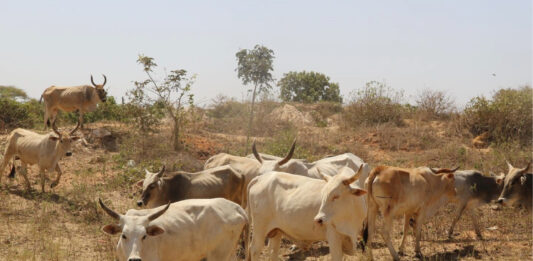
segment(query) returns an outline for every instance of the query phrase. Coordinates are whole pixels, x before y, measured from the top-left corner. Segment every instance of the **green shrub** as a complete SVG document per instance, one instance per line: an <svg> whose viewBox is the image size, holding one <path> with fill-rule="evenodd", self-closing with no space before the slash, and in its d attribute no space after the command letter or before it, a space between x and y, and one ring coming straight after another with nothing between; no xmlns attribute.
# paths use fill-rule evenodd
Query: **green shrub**
<svg viewBox="0 0 533 261"><path fill-rule="evenodd" d="M10 99L4 98L0 98L0 129L4 129L9 130L16 128L32 128L34 124L38 117L39 110L34 106L35 100L27 102L20 102Z"/></svg>
<svg viewBox="0 0 533 261"><path fill-rule="evenodd" d="M401 125L404 108L401 104L403 97L403 92L394 90L384 83L374 81L366 83L365 88L357 90L352 94L352 98L346 107L343 116L347 125L353 127L361 125L373 125L382 123L391 122L397 125Z"/></svg>
<svg viewBox="0 0 533 261"><path fill-rule="evenodd" d="M511 141L518 141L523 144L530 144L532 137L532 123L533 125L532 104L533 98L532 87L525 86L518 89L501 89L495 93L491 100L484 97L476 97L471 100L465 109L464 114L464 123L472 134L477 136L485 132L489 133L490 140L496 143L503 143Z"/></svg>

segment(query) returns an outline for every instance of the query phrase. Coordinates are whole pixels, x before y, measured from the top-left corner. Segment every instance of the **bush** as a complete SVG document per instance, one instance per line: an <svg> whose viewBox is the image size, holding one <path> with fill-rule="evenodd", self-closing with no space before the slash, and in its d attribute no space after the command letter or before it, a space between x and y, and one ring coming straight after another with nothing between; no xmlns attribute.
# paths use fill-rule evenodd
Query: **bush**
<svg viewBox="0 0 533 261"><path fill-rule="evenodd" d="M446 118L453 111L454 107L454 103L452 99L443 91L437 91L426 89L419 93L416 100L417 110L424 118L431 119L439 119Z"/></svg>
<svg viewBox="0 0 533 261"><path fill-rule="evenodd" d="M532 137L532 126L533 122L532 107L532 102L533 98L532 87L525 86L518 89L501 89L494 94L491 100L481 97L476 97L471 100L465 109L464 114L464 123L472 134L477 136L485 132L489 132L489 140L499 143L503 143L511 141L518 141L522 144L530 144Z"/></svg>
<svg viewBox="0 0 533 261"><path fill-rule="evenodd" d="M365 88L356 91L352 94L352 98L348 105L347 105L343 116L348 126L354 127L362 124L365 125L373 125L382 123L391 122L397 125L401 125L404 108L401 104L403 97L403 92L394 90L384 83L374 81L366 83Z"/></svg>
<svg viewBox="0 0 533 261"><path fill-rule="evenodd" d="M97 108L95 111L86 113L84 115L84 123L90 123L99 121L104 120L115 121L128 122L132 117L130 114L127 106L123 104L124 105L117 104L113 96L108 96L108 97L105 103L99 103ZM60 117L61 120L71 123L76 123L79 117L77 112L70 112L66 113L62 113Z"/></svg>
<svg viewBox="0 0 533 261"><path fill-rule="evenodd" d="M30 114L29 108L26 104L18 102L14 100L4 98L0 98L0 108L2 108L0 115L0 130L3 129L7 130L17 128L29 128L33 127L33 120Z"/></svg>
<svg viewBox="0 0 533 261"><path fill-rule="evenodd" d="M338 83L331 82L329 77L321 73L304 71L302 72L291 72L284 74L283 78L278 83L281 92L280 97L283 101L288 101L308 103L323 101L342 102L342 97L341 99Z"/></svg>

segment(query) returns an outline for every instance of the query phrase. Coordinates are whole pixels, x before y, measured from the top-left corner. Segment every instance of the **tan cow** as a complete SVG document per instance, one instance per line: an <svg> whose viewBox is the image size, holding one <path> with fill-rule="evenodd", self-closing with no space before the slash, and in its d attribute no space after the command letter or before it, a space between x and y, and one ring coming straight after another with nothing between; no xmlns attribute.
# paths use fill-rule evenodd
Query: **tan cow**
<svg viewBox="0 0 533 261"><path fill-rule="evenodd" d="M10 176L14 177L15 169L14 158L20 159L22 166L22 174L26 182L28 190L32 188L27 176L27 165L37 164L39 167L39 171L41 179L41 188L44 193L45 177L45 171L51 172L55 170L58 174L56 179L50 186L52 188L58 185L62 172L59 166L58 161L64 156L72 156L71 147L74 141L80 138L73 135L80 126L80 121L77 125L70 133L61 133L56 127L54 123L52 124L53 132L46 134L40 134L27 130L18 128L12 131L8 138L8 144L5 150L3 162L0 166L0 181L3 172L10 159L13 159L13 167Z"/></svg>
<svg viewBox="0 0 533 261"><path fill-rule="evenodd" d="M399 256L392 244L390 233L392 226L393 218L397 216L404 216L404 230L402 239L399 250L401 255L405 247L405 242L409 226L413 227L415 234L415 248L416 256L421 257L420 246L421 227L425 220L433 215L439 207L455 196L454 173L457 169L439 169L437 170L425 167L409 169L385 166L378 166L371 171L370 175L365 183L365 188L368 192L368 237L367 246L369 246L368 253L370 259L372 259L371 241L375 233L375 222L379 211L384 218L382 235L394 260L399 260Z"/></svg>
<svg viewBox="0 0 533 261"><path fill-rule="evenodd" d="M503 183L503 188L501 193L497 202L503 205L507 204L512 205L515 203L519 203L525 207L529 213L531 212L533 207L532 193L533 187L533 172L531 166L531 162L529 162L525 168L516 168L512 166L508 161L507 164L509 168L508 173L504 175L504 179L499 183Z"/></svg>
<svg viewBox="0 0 533 261"><path fill-rule="evenodd" d="M95 84L91 74L91 82L94 86L87 85L68 87L51 86L45 90L41 96L41 100L44 99L45 109L44 120L45 128L50 126L51 123L55 122L58 111L61 110L66 112L79 111L79 121L81 122L81 126L83 129L83 113L90 112L96 110L98 102L105 102L107 93L104 89L107 80L105 75L103 75L104 79L104 84Z"/></svg>

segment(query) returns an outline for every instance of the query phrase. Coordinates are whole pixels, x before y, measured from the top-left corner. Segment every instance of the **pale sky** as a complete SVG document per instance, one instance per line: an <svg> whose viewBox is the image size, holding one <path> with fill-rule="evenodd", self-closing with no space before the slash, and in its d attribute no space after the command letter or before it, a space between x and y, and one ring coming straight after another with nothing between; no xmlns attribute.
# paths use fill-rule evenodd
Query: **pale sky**
<svg viewBox="0 0 533 261"><path fill-rule="evenodd" d="M61 86L90 84L89 77L93 73L96 82L100 82L102 73L107 75L109 92L119 100L131 86L133 81L145 79L142 67L136 63L137 55L141 53L155 58L157 64L169 70L184 69L199 76L192 90L201 106L220 93L241 99L247 90L237 77L235 53L242 48L252 48L256 44L264 45L275 51L274 76L278 80L288 71L314 70L330 76L331 80L340 84L341 92L345 97L352 91L373 80L386 81L392 88L404 90L407 95L413 95L423 89L446 90L461 106L476 95L490 96L496 89L532 84L532 2L528 0L504 1L500 0L392 1L107 1L22 1L1 0L0 5L0 85L12 85L24 89L31 97L38 98L44 89L51 85Z"/></svg>

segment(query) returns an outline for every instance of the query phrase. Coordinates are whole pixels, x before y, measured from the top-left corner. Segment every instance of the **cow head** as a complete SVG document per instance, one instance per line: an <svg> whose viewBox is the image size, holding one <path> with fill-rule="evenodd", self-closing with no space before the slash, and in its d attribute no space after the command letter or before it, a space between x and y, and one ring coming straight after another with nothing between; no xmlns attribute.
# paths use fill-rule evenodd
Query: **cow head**
<svg viewBox="0 0 533 261"><path fill-rule="evenodd" d="M99 199L100 205L105 212L114 219L117 223L107 225L102 228L102 231L111 235L121 234L116 250L120 260L137 261L142 261L142 257L147 255L146 252L153 250L143 248L145 240L149 240L152 237L165 233L165 230L159 226L150 223L162 215L168 210L170 203L165 206L158 209L153 214L142 216L135 216L121 215L110 209Z"/></svg>
<svg viewBox="0 0 533 261"><path fill-rule="evenodd" d="M162 177L165 171L165 166L163 166L161 170L157 173L153 173L145 169L145 179L137 182L137 186L142 187L141 199L137 202L137 206L141 207L148 205L148 203L154 196L159 194L162 188L164 180L163 181Z"/></svg>
<svg viewBox="0 0 533 261"><path fill-rule="evenodd" d="M355 171L347 166L343 167L340 171L340 173L332 177L321 173L317 168L318 172L327 183L324 186L321 192L321 204L318 213L314 218L314 221L318 223L319 225L331 223L332 221L334 225L336 220L350 222L351 217L350 213L357 212L361 212L361 217L364 217L364 202L359 198L367 193L365 190L350 186L354 182L359 178L363 171L364 165L361 165L356 173Z"/></svg>
<svg viewBox="0 0 533 261"><path fill-rule="evenodd" d="M57 136L52 135L54 134L49 135L49 139L57 143L56 144L57 153L63 154L63 152L65 156L71 156L72 154L71 149L74 142L80 139L79 135L78 137L73 134L78 130L80 126L80 122L78 120L78 123L76 127L71 131L67 133L68 132L60 132L57 128L54 121L52 125L52 128L54 132Z"/></svg>
<svg viewBox="0 0 533 261"><path fill-rule="evenodd" d="M104 80L103 84L95 84L93 78L92 74L91 76L91 82L95 88L96 91L100 100L103 102L105 102L106 101L107 93L105 89L104 88L105 85L107 80L105 75L103 75Z"/></svg>
<svg viewBox="0 0 533 261"><path fill-rule="evenodd" d="M269 160L263 159L256 149L255 140L252 145L252 150L254 157L258 160L261 165L258 175L264 174L271 171L277 171L295 174L307 174L308 169L303 162L296 160L291 160L294 153L296 141L295 139L289 151L285 157L281 159L277 160Z"/></svg>
<svg viewBox="0 0 533 261"><path fill-rule="evenodd" d="M512 204L518 200L521 192L527 184L526 183L528 173L532 173L531 166L531 162L524 168L516 168L512 166L508 161L507 164L509 169L503 180L502 179L496 180L503 183L503 189L499 198L497 202L500 204Z"/></svg>
<svg viewBox="0 0 533 261"><path fill-rule="evenodd" d="M455 178L454 173L460 168L458 167L457 167L453 169L443 168L437 169L433 168L429 168L433 174L439 176L444 186L443 188L445 192L445 194L448 198L452 198L455 197L456 193L455 186Z"/></svg>

